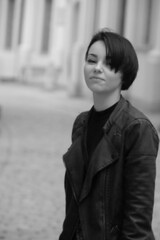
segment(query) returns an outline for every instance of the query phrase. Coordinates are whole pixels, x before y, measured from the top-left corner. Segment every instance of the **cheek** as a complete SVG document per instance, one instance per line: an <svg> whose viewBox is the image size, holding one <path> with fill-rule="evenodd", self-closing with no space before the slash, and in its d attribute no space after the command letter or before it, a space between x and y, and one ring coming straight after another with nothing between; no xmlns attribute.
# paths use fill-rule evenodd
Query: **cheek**
<svg viewBox="0 0 160 240"><path fill-rule="evenodd" d="M118 85L122 82L121 78L122 79L121 73L120 72L116 73L112 71L106 71L105 74L106 79L108 79L108 80L116 85Z"/></svg>
<svg viewBox="0 0 160 240"><path fill-rule="evenodd" d="M84 74L85 80L87 80L89 76L89 70L87 66L85 64L84 69Z"/></svg>
<svg viewBox="0 0 160 240"><path fill-rule="evenodd" d="M117 85L120 86L122 85L122 75L119 71L117 74L116 72L115 78L115 82L117 82Z"/></svg>

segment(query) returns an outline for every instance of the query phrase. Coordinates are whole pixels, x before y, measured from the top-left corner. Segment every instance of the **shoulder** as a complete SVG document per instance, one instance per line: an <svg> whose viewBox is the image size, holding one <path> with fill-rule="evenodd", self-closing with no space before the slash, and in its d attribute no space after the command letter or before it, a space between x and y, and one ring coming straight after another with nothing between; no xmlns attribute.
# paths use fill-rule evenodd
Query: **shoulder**
<svg viewBox="0 0 160 240"><path fill-rule="evenodd" d="M139 127L145 128L145 127L150 129L158 136L157 132L150 119L141 111L135 107L129 102L127 100L127 106L124 110L124 114L126 118L127 121L126 122L125 128L128 129L132 128L134 126L141 126Z"/></svg>
<svg viewBox="0 0 160 240"><path fill-rule="evenodd" d="M139 149L143 149L143 150L147 155L151 154L151 152L155 155L157 154L159 143L159 139L158 134L155 128L150 120L145 114L128 102L126 107L123 110L123 119L124 121L123 130L126 141L126 146L131 147L135 146L135 152L139 151L137 150Z"/></svg>
<svg viewBox="0 0 160 240"><path fill-rule="evenodd" d="M129 101L122 97L117 107L113 113L111 119L111 123L114 123L114 128L116 128L116 132L119 132L120 135L123 136L126 143L126 145L134 145L137 143L141 145L142 145L142 142L149 145L152 141L157 150L159 143L159 139L158 134L155 128L149 118L141 111L137 108L132 105Z"/></svg>
<svg viewBox="0 0 160 240"><path fill-rule="evenodd" d="M122 129L127 129L134 126L134 125L147 126L150 128L157 134L155 128L150 120L144 113L134 106L128 101L125 99L124 98L123 106L117 120L117 124L120 123Z"/></svg>
<svg viewBox="0 0 160 240"><path fill-rule="evenodd" d="M86 122L88 117L89 111L84 111L86 112L81 112L75 119L74 123L73 124L73 128L75 128L75 129L80 127Z"/></svg>
<svg viewBox="0 0 160 240"><path fill-rule="evenodd" d="M72 133L72 141L78 136L82 133L83 129L83 127L87 122L88 117L89 113L89 111L84 111L86 112L81 112L76 118L73 124Z"/></svg>

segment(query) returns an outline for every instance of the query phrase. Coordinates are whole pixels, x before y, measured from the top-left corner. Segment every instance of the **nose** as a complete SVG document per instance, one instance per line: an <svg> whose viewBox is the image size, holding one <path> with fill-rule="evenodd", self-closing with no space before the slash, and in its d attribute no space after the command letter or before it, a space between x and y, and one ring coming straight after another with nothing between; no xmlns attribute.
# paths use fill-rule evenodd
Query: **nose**
<svg viewBox="0 0 160 240"><path fill-rule="evenodd" d="M103 70L102 63L101 62L97 62L97 64L95 66L95 72L102 72Z"/></svg>

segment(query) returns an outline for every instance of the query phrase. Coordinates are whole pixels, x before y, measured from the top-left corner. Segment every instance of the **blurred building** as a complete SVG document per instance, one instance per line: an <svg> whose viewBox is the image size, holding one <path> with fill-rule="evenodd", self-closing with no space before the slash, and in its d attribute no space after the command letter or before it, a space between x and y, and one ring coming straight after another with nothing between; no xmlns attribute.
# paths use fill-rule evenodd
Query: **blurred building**
<svg viewBox="0 0 160 240"><path fill-rule="evenodd" d="M128 96L134 101L151 109L160 110L160 82L159 78L160 72L160 0L61 0L0 0L0 78L4 80L16 80L27 83L40 85L48 89L53 89L59 87L63 87L72 95L86 96L90 94L85 86L83 78L83 69L85 49L91 37L96 30L102 27L107 27L112 29L128 38L133 44L138 54L140 66L139 73L135 82L129 91Z"/></svg>

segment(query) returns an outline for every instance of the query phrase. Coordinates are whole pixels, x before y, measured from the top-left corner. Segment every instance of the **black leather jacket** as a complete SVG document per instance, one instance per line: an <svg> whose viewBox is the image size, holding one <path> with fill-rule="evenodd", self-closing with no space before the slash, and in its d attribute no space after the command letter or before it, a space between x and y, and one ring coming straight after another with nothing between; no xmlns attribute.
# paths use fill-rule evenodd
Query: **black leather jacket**
<svg viewBox="0 0 160 240"><path fill-rule="evenodd" d="M154 240L154 237L151 226L154 200L155 178L156 171L155 166L155 161L157 156L159 141L156 131L151 123L145 116L122 97L120 101L108 120L104 126L104 135L94 152L89 164L87 171L85 167L86 149L85 140L83 137L86 129L89 112L85 112L80 114L75 121L72 134L72 144L63 157L66 168L65 182L66 200L66 214L63 226L63 230L60 236L59 240L72 240L76 229L79 217L82 230L84 236L84 240Z"/></svg>

